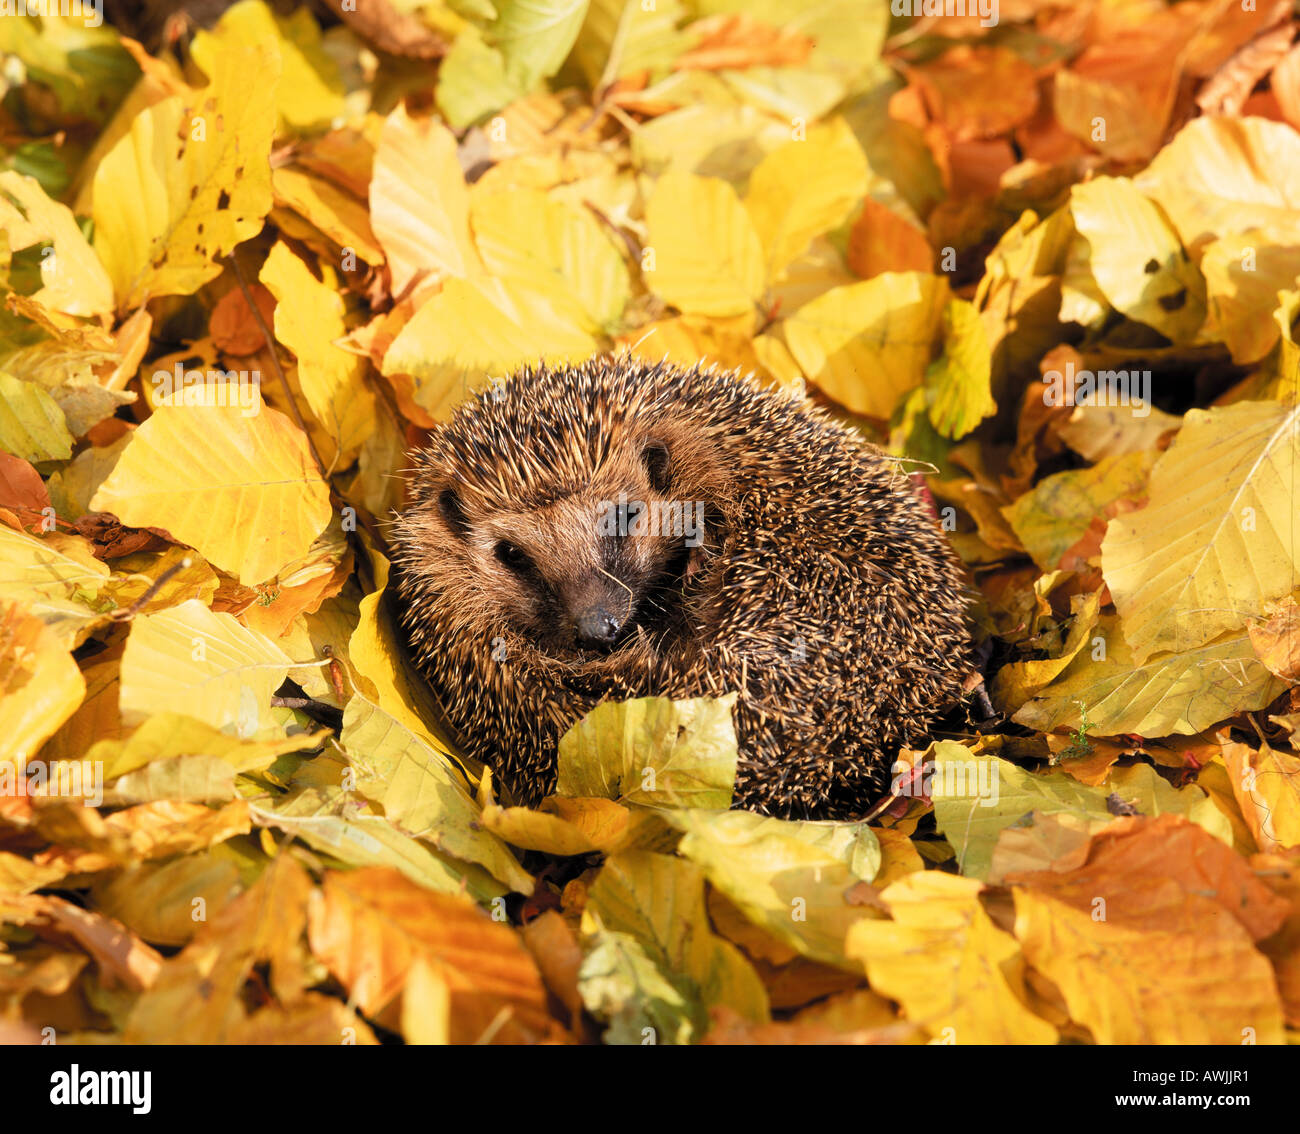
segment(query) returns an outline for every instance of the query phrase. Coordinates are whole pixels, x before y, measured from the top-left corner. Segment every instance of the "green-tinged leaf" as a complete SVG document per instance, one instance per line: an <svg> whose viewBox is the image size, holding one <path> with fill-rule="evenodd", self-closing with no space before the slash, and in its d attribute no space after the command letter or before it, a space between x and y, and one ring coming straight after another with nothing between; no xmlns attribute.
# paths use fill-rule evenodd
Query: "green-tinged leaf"
<svg viewBox="0 0 1300 1134"><path fill-rule="evenodd" d="M616 946L580 973L579 987L590 1010L598 1007L618 1024L616 1040L642 1042L638 1027L668 1028L655 1042L683 1043L700 1038L707 1026L707 1009L723 1005L752 1021L765 1022L768 1016L768 998L757 975L737 947L711 932L704 900L704 874L696 866L677 858L645 852L628 852L609 858L591 888L583 918L583 932L600 949L609 934L629 937L641 948L640 956ZM633 989L645 987L652 994L648 1006L629 1012L628 1003ZM677 994L673 996L645 970L647 961Z"/></svg>
<svg viewBox="0 0 1300 1134"><path fill-rule="evenodd" d="M440 893L459 894L467 890L477 901L484 902L508 892L479 867L446 858L397 828L384 817L358 812L357 801L336 787L300 787L276 801L249 804L249 812L256 824L282 830L300 839L317 850L353 867L384 866L394 868L414 883Z"/></svg>
<svg viewBox="0 0 1300 1134"><path fill-rule="evenodd" d="M560 739L556 794L563 796L590 796L656 807L729 808L736 774L737 746L732 716L735 694L721 698L675 701L665 698L647 698L599 705Z"/></svg>
<svg viewBox="0 0 1300 1134"><path fill-rule="evenodd" d="M858 882L873 879L881 861L880 848L867 824L784 821L741 812L693 811L672 812L671 821L686 833L678 850L700 866L713 884L746 913L750 920L804 955L832 966L854 968L844 952L845 935L852 924L870 913L865 907L849 904L846 894Z"/></svg>
<svg viewBox="0 0 1300 1134"><path fill-rule="evenodd" d="M1132 733L1148 737L1193 734L1240 712L1263 708L1285 688L1258 659L1246 630L1230 632L1206 644L1172 653L1153 654L1143 662L1136 661L1124 637L1122 620L1110 616L1100 619L1096 635L1104 641L1104 657L1096 647L1082 651L1063 672L1014 715L1019 724L1046 731L1080 727L1084 711L1091 731L1104 736Z"/></svg>
<svg viewBox="0 0 1300 1134"><path fill-rule="evenodd" d="M350 701L345 712L340 742L358 775L355 790L378 806L383 815L398 829L426 841L454 858L477 863L511 889L528 895L533 891L533 880L497 836L480 828L480 808L467 789L463 776L450 759L359 694Z"/></svg>
<svg viewBox="0 0 1300 1134"><path fill-rule="evenodd" d="M1194 786L1177 791L1145 763L1111 771L1105 785L1090 788L1064 772L1032 773L998 757L977 755L956 742L940 741L931 750L934 767L930 784L937 827L956 851L959 870L968 877L987 879L997 838L1003 829L1022 822L1028 814L1070 814L1088 822L1090 829L1101 829L1117 817L1107 799L1113 794L1145 816L1168 813L1181 814L1230 845L1232 840L1231 826L1202 790Z"/></svg>
<svg viewBox="0 0 1300 1134"><path fill-rule="evenodd" d="M66 460L71 456L73 440L63 412L53 398L37 384L23 381L0 370L0 449L30 462Z"/></svg>
<svg viewBox="0 0 1300 1134"><path fill-rule="evenodd" d="M995 413L998 407L991 394L991 352L985 325L972 303L953 298L944 308L943 319L944 348L942 355L928 367L924 380L930 420L942 437L958 439L969 433L985 418Z"/></svg>

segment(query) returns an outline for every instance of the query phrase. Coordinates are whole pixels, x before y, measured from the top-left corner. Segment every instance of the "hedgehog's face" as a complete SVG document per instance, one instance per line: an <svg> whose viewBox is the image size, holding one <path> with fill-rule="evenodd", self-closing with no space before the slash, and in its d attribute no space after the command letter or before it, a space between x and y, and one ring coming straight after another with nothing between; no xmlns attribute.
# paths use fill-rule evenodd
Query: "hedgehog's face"
<svg viewBox="0 0 1300 1134"><path fill-rule="evenodd" d="M552 657L590 663L635 641L655 649L681 625L683 606L691 583L699 576L707 548L716 538L717 510L698 492L689 492L693 462L686 460L676 467L668 444L649 439L607 461L583 483L557 485L541 506L525 510L482 498L448 476L437 493L422 526L439 528L432 571L438 575L438 590L450 609L475 609Z"/></svg>

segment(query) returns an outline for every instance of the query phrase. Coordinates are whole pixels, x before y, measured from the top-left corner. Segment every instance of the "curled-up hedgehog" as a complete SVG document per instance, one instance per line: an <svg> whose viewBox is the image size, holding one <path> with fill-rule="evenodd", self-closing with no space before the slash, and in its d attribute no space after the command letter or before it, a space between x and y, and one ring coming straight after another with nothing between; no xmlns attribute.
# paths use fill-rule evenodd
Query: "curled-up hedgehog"
<svg viewBox="0 0 1300 1134"><path fill-rule="evenodd" d="M905 475L882 454L805 401L729 373L648 363L623 354L573 366L527 368L463 405L416 456L411 505L394 525L399 604L413 652L463 750L490 766L519 803L534 804L554 788L559 738L601 700L658 695L679 698L739 693L734 711L740 752L733 806L780 817L858 818L883 794L898 747L918 741L937 716L957 702L972 664L963 585L953 554Z"/></svg>

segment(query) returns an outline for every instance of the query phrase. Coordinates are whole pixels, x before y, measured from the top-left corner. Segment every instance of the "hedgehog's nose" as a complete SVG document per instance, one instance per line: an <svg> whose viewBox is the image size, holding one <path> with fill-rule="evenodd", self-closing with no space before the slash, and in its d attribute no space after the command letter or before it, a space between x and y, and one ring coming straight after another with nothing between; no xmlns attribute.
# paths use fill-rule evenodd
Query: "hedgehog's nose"
<svg viewBox="0 0 1300 1134"><path fill-rule="evenodd" d="M575 631L579 644L585 647L601 649L607 648L615 642L623 625L622 617L597 604L582 611L574 619Z"/></svg>

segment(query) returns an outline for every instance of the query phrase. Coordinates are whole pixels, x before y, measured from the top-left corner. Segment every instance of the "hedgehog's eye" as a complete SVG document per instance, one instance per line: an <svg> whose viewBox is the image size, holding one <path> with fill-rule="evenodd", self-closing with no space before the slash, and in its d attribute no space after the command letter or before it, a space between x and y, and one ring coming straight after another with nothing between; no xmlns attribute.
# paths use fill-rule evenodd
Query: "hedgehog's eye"
<svg viewBox="0 0 1300 1134"><path fill-rule="evenodd" d="M531 562L527 554L515 545L507 541L502 540L497 542L494 548L494 555L501 563L511 570L517 572L523 572L531 566Z"/></svg>
<svg viewBox="0 0 1300 1134"><path fill-rule="evenodd" d="M642 459L652 486L656 491L665 491L668 487L669 479L668 475L669 455L666 446L659 442L650 442L644 449L642 453Z"/></svg>
<svg viewBox="0 0 1300 1134"><path fill-rule="evenodd" d="M444 519L455 534L463 538L469 534L470 526L461 502L456 492L451 489L445 489L439 495L437 500L439 509Z"/></svg>

